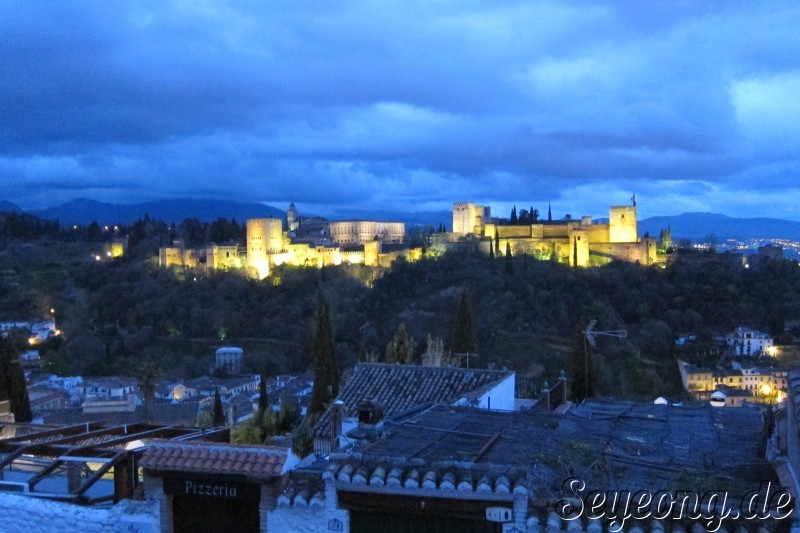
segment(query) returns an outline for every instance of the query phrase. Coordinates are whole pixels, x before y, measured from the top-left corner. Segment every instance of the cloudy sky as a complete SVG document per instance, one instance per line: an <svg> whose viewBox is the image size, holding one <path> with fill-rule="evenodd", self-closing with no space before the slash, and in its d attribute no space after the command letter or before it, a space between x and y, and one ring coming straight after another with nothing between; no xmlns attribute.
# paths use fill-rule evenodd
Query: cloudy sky
<svg viewBox="0 0 800 533"><path fill-rule="evenodd" d="M730 0L488 1L183 1L22 1L0 2L0 197L26 208L42 208L80 196L123 204L177 196L264 202L284 208L292 199L304 210L323 213L375 208L415 211L449 209L454 200L492 204L495 213L531 205L543 211L551 201L555 213L605 215L608 205L627 204L635 192L641 216L708 210L733 216L773 216L800 220L800 4L796 0L755 2Z"/></svg>

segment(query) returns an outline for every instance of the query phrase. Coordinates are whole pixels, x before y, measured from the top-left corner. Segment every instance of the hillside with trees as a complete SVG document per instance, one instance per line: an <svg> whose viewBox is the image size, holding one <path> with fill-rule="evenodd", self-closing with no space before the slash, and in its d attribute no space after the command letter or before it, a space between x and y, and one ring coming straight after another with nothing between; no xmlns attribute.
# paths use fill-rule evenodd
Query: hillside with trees
<svg viewBox="0 0 800 533"><path fill-rule="evenodd" d="M427 258L413 264L398 260L390 270L356 265L323 268L278 267L265 281L250 280L239 273L157 268L157 247L177 237L189 242L211 234L234 237L242 229L233 221L166 223L144 218L125 230L130 236L129 251L123 259L96 261L93 255L110 236L85 228L25 237L6 235L0 246L0 319L43 319L52 307L63 341L43 348L49 370L65 374L136 374L143 362L156 362L161 376L189 377L207 372L214 348L231 343L245 348L249 372L296 372L312 368L312 343L320 294L328 307L336 363L342 372L360 360L409 362L442 361L459 365L508 367L537 382L557 377L560 371L576 372L570 363L576 341L590 320L598 320L597 329L627 329L627 339L601 339L591 354L595 394L645 398L657 393L680 395L674 339L680 334L692 332L700 338L692 353L680 353L681 357L702 359L714 336L742 324L781 335L787 322L800 318L800 269L795 261L770 260L746 270L736 255L684 252L667 269L618 263L591 269L578 269L528 256L486 255L465 251Z"/></svg>

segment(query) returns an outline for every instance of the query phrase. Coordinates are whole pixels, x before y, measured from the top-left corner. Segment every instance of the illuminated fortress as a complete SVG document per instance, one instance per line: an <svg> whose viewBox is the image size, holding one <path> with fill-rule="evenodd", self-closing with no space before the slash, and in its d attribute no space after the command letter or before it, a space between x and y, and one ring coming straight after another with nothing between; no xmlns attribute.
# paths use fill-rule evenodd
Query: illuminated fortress
<svg viewBox="0 0 800 533"><path fill-rule="evenodd" d="M416 247L401 247L406 240L405 223L355 220L329 222L318 218L303 219L292 202L285 220L274 218L247 219L245 245L212 243L201 249L185 249L179 241L159 250L159 265L165 268L175 266L221 270L246 269L253 276L263 280L277 265L311 266L320 267L329 265L352 264L387 267L399 257L414 262L422 257L423 249ZM615 260L651 265L659 261L654 238L638 238L636 205L609 207L609 221L599 223L586 216L578 220L567 219L510 223L493 218L489 207L467 202L453 203L452 232L432 235L432 242L441 249L452 249L472 243L483 252L504 255L508 249L514 255L525 254L582 267L599 265ZM384 251L384 244L394 245L395 251Z"/></svg>
<svg viewBox="0 0 800 533"><path fill-rule="evenodd" d="M287 212L286 220L275 218L247 219L245 245L212 243L201 249L186 249L180 241L159 249L159 265L165 268L176 266L222 270L247 269L250 274L260 279L266 278L275 267L283 264L320 267L329 265L358 264L387 267L400 256L409 261L417 261L422 255L421 248L408 247L393 251L383 251L384 244L402 244L405 240L405 224L400 222L387 222L356 220L331 222L313 218L303 220L293 202Z"/></svg>
<svg viewBox="0 0 800 533"><path fill-rule="evenodd" d="M509 247L513 255L529 254L541 259L552 259L574 266L588 267L608 263L611 259L650 265L658 261L656 238L638 238L636 205L610 207L608 223L596 223L588 215L578 219L536 221L524 224L500 224L498 220L491 217L489 207L462 201L453 205L453 238L457 240L469 236L478 239L480 249L487 253L491 250L496 254L503 255Z"/></svg>

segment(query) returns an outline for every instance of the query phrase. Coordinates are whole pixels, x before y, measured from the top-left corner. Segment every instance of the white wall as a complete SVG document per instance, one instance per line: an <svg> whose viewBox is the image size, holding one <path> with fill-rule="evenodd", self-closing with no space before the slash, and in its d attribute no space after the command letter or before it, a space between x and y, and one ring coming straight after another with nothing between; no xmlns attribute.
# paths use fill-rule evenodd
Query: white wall
<svg viewBox="0 0 800 533"><path fill-rule="evenodd" d="M343 531L349 531L349 522L346 510L335 514L342 514L338 518L327 512L323 506L311 506L305 507L297 506L279 505L277 508L268 512L267 526L269 531L273 531L301 533L315 533L328 531L328 521L337 519L343 523Z"/></svg>
<svg viewBox="0 0 800 533"><path fill-rule="evenodd" d="M480 397L479 407L485 409L513 411L515 408L515 374L512 374L493 388Z"/></svg>

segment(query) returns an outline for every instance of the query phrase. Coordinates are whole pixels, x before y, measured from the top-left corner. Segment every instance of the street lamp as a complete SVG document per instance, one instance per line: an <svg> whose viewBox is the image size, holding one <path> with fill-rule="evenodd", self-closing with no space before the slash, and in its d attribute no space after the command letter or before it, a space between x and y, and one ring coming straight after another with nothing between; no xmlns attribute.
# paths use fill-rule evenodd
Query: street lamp
<svg viewBox="0 0 800 533"><path fill-rule="evenodd" d="M760 392L763 398L764 403L773 404L775 403L775 396L773 395L774 391L773 387L768 384L762 384L760 388Z"/></svg>

